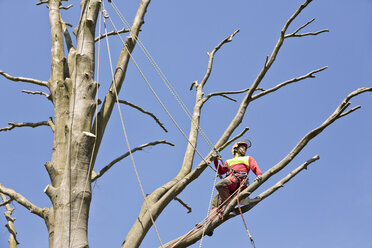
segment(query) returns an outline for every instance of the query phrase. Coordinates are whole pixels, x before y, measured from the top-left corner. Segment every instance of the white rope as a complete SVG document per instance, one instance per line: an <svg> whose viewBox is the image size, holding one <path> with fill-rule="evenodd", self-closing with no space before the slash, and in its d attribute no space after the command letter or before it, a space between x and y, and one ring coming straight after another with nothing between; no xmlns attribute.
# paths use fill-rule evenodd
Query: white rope
<svg viewBox="0 0 372 248"><path fill-rule="evenodd" d="M215 169L209 165L209 164L194 145L191 142L181 128L176 121L172 116L159 97L154 90L144 74L137 63L126 45L117 29L109 15L108 14L106 9L107 17L110 21L115 31L119 37L123 45L126 49L129 55L145 82L162 107L170 118L179 131L181 132L184 137L200 157L211 169L215 171Z"/></svg>
<svg viewBox="0 0 372 248"><path fill-rule="evenodd" d="M153 225L157 235L157 237L160 243L161 247L163 247L163 243L162 242L152 214L149 207L143 188L135 163L131 150L125 126L120 107L120 105L116 88L114 74L112 63L107 33L107 29L105 20L104 18L104 23L106 36L106 40L111 71L115 94L117 106L118 108L122 126L127 146L132 162L135 172L141 191L145 203L146 209L150 216ZM104 5L102 1L103 10L105 10ZM112 23L111 19L110 20ZM130 55L129 51L128 52Z"/></svg>
<svg viewBox="0 0 372 248"><path fill-rule="evenodd" d="M149 61L157 72L163 82L174 97L186 114L193 123L194 121L190 112L183 101L165 75L161 69L153 58L139 38L138 36L134 36L135 40L138 42L139 46L144 54ZM131 28L130 24L128 22L115 4L113 0L111 0L111 4L124 25L126 26L126 28L130 30ZM197 125L200 132L202 136L208 145L212 150L215 150L214 146L208 137L205 133L201 128L200 125Z"/></svg>

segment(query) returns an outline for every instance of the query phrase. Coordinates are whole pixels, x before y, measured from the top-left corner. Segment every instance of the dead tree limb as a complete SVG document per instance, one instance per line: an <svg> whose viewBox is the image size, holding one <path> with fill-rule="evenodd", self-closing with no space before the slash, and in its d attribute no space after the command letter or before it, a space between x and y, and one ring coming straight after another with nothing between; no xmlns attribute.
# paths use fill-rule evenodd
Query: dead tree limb
<svg viewBox="0 0 372 248"><path fill-rule="evenodd" d="M8 244L9 242L9 248L16 248L19 243L16 237L17 233L14 226L15 217L14 219L11 215L14 210L14 208L11 208L9 204L12 200L11 198L7 200L5 195L1 193L0 192L0 196L3 201L3 202L0 206L5 206L6 210L7 210L4 214L7 221L7 224L4 226L8 229L9 235Z"/></svg>
<svg viewBox="0 0 372 248"><path fill-rule="evenodd" d="M247 127L243 129L242 132L237 135L228 141L218 149L218 151L222 151L223 150L228 146L241 137L250 129Z"/></svg>
<svg viewBox="0 0 372 248"><path fill-rule="evenodd" d="M177 197L175 197L174 200L178 201L181 205L185 207L188 211L187 213L191 213L192 211L191 207L190 207L183 201L179 198Z"/></svg>
<svg viewBox="0 0 372 248"><path fill-rule="evenodd" d="M309 78L315 78L315 74L322 71L327 69L328 67L329 66L325 66L325 67L315 70L305 75L285 81L286 82L281 83L270 89L268 89L253 96L252 97L252 101L257 99L263 96L276 91L277 90L289 84L293 83Z"/></svg>
<svg viewBox="0 0 372 248"><path fill-rule="evenodd" d="M136 39L138 36L141 27L144 23L144 18L148 7L150 3L150 0L141 0L128 37L122 50L115 70L115 74L109 90L106 95L99 112L97 117L94 121L92 127L95 127L97 121L98 127L98 131L96 134L96 145L93 154L93 163L94 163L102 140L104 133L106 127L112 113L113 108L116 101L116 97L114 93L115 91L118 95L126 75L126 71L129 63L130 57L130 53L133 51L136 44Z"/></svg>
<svg viewBox="0 0 372 248"><path fill-rule="evenodd" d="M254 199L258 200L256 201L252 204L247 205L242 207L242 212L244 213L250 210L251 209L263 200L271 195L276 191L281 188L289 181L294 177L300 172L305 169L306 170L308 166L312 163L320 159L319 155L316 155L301 165L291 172L285 177L279 181L274 185L260 194ZM230 213L228 218L230 218L234 216L234 214L232 213L238 214L238 213L235 209L234 211ZM245 194L241 194L239 198L243 199L247 195Z"/></svg>
<svg viewBox="0 0 372 248"><path fill-rule="evenodd" d="M41 95L45 96L48 100L51 100L51 95L45 92L37 91L22 90L23 93L35 95Z"/></svg>
<svg viewBox="0 0 372 248"><path fill-rule="evenodd" d="M22 123L18 123L10 122L8 123L10 126L2 128L0 128L0 132L5 131L9 131L17 127L30 127L35 128L41 126L49 126L52 130L54 133L54 124L51 118L50 117L48 121L43 121L35 123L26 122Z"/></svg>
<svg viewBox="0 0 372 248"><path fill-rule="evenodd" d="M107 34L102 34L97 37L96 37L94 41L96 42L109 36L118 35L122 33L127 33L131 31L124 28L126 27L123 27L122 29L117 32L115 31L108 32Z"/></svg>
<svg viewBox="0 0 372 248"><path fill-rule="evenodd" d="M329 32L329 30L327 29L321 30L316 32L312 32L300 34L297 34L298 32L307 26L315 20L314 17L313 19L309 21L305 24L300 27L294 32L290 34L288 34L284 37L286 38L295 37L300 37L312 35L317 35L325 32Z"/></svg>
<svg viewBox="0 0 372 248"><path fill-rule="evenodd" d="M181 248L188 247L196 242L201 239L203 233L207 233L213 230L230 219L240 214L238 209L234 209L230 212L224 209L223 220L219 219L221 218L216 218L209 223L205 228L201 228L192 234L187 237L184 235L164 245L164 247ZM312 163L319 159L318 154L295 169L273 186L268 189L255 198L256 201L254 203L241 207L242 212L244 213L250 210L264 199L271 195L283 186L300 172L308 167ZM236 204L236 196L230 201L229 205ZM245 195L240 194L239 199L243 199Z"/></svg>
<svg viewBox="0 0 372 248"><path fill-rule="evenodd" d="M32 213L44 219L46 219L46 217L48 213L49 210L47 208L43 208L43 209L33 204L23 196L12 189L4 187L1 183L0 186L0 193L2 193L8 196L13 199L21 205L27 209Z"/></svg>
<svg viewBox="0 0 372 248"><path fill-rule="evenodd" d="M153 118L158 125L166 132L168 132L168 131L156 116L152 113L148 111L147 111L140 107L130 102L123 100L119 100L119 103L121 103L129 106L140 111L141 112L148 115Z"/></svg>
<svg viewBox="0 0 372 248"><path fill-rule="evenodd" d="M239 31L239 29L219 43L212 51L213 52L207 53L209 60L207 70L204 77L199 85L203 88L208 80L212 70L214 56L217 51L225 44L231 42L233 38Z"/></svg>
<svg viewBox="0 0 372 248"><path fill-rule="evenodd" d="M128 152L124 154L115 159L107 165L101 169L98 173L92 173L91 182L93 182L99 178L105 173L113 166L120 161L126 157L130 155L130 153ZM152 146L154 146L160 144L166 144L172 146L174 146L175 145L165 140L161 140L159 141L151 142L137 147L132 149L131 152L132 153L142 150L147 147Z"/></svg>
<svg viewBox="0 0 372 248"><path fill-rule="evenodd" d="M0 75L1 75L8 79L12 81L19 82L24 82L46 87L48 86L48 82L40 80L32 79L33 78L18 77L12 76L8 74L3 71L0 70Z"/></svg>

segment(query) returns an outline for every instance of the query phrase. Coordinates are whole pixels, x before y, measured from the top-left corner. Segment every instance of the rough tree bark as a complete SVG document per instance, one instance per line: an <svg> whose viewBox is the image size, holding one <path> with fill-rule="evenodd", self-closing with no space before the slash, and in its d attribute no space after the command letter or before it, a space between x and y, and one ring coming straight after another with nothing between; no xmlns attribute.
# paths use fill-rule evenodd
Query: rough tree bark
<svg viewBox="0 0 372 248"><path fill-rule="evenodd" d="M36 123L11 123L0 131L8 131L18 127L50 126L54 134L51 160L44 165L50 176L50 184L44 190L51 200L52 206L48 208L37 207L20 194L0 184L0 194L9 212L6 195L38 216L44 219L49 232L49 248L75 248L89 247L87 233L90 203L92 195L91 184L118 162L130 153L125 154L110 163L97 173L93 169L105 130L114 106L117 101L116 96L123 84L132 52L135 48L150 0L141 0L134 20L116 65L113 80L95 120L95 113L98 106L96 96L98 84L95 80L95 42L115 33L100 35L97 39L95 32L98 15L102 7L100 0L81 0L80 5L81 9L79 21L73 31L77 42L74 44L59 10L71 8L61 6L62 0L49 0L38 3L48 5L51 36L51 68L49 81L45 81L21 77L14 77L0 70L0 74L9 80L29 83L47 88L51 93L25 91L25 93L44 95L54 104L54 118ZM206 72L200 83L193 82L191 89L195 88L195 103L190 118L190 131L188 135L188 143L178 174L171 180L162 185L148 195L132 227L125 238L122 247L127 248L139 247L154 222L173 199L180 200L177 195L202 174L212 160L215 151L220 152L246 132L248 128L244 129L238 136L232 137L234 131L238 129L250 103L285 86L310 78L314 78L316 74L326 69L325 67L314 70L305 75L281 83L270 89L257 88L273 64L285 40L294 37L301 37L321 34L329 30L298 34L302 29L310 24L312 19L292 33L287 34L288 28L294 20L312 0L306 0L287 21L280 32L278 40L270 56L267 57L262 69L250 87L239 91L216 92L205 95L204 88L212 72L214 56L224 45L232 41L239 31L237 30L219 43L208 55L208 64ZM200 118L203 106L212 97L219 96L236 101L228 95L245 94L235 115L210 152L204 158L196 148L199 132ZM265 173L261 182L254 182L240 194L240 199L247 197L272 176L281 170L293 160L310 141L336 120L358 109L358 107L347 110L350 104L349 100L358 95L372 90L372 88L361 88L348 95L331 116L316 128L305 135L287 156ZM247 212L264 199L272 194L320 156L315 156L258 196L256 204L242 207L243 212ZM162 247L187 247L202 238L204 231L201 229L186 237L182 235ZM236 215L236 198L226 206L223 220L215 219L206 227L207 231L213 230ZM148 143L136 148L132 152L158 144L174 145L164 140ZM167 131L154 115L126 101L120 100L120 102L131 106L153 117L162 128ZM196 154L202 157L202 162L193 169ZM11 247L16 247L15 233L9 241ZM124 29L118 33L129 32ZM9 222L10 229L14 229Z"/></svg>

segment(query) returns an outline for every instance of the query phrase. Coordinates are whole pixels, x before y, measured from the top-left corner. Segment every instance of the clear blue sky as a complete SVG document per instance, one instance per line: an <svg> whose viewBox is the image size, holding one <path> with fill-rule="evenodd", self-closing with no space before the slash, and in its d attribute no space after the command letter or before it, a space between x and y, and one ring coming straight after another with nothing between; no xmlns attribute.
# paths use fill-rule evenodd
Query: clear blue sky
<svg viewBox="0 0 372 248"><path fill-rule="evenodd" d="M319 153L320 159L278 191L244 216L258 248L278 247L295 248L326 247L348 248L353 247L372 248L372 179L372 93L367 93L352 100L353 106L362 105L361 109L339 120L314 139L289 166L264 184L255 194L262 192L303 162ZM238 132L247 126L251 129L246 135L254 144L249 151L264 172L281 160L307 132L320 125L349 93L358 88L372 86L371 68L372 44L372 0L337 0L317 1L311 3L291 26L288 31L293 31L311 19L316 18L315 22L306 28L305 32L329 29L329 33L309 37L288 39L279 54L275 63L259 87L270 88L281 82L325 66L330 68L311 79L291 85L252 103ZM140 37L189 108L193 106L194 92L189 91L190 82L203 79L207 64L206 52L211 50L223 39L240 28L232 43L225 45L216 55L212 74L204 92L246 89L255 78L276 43L281 29L286 21L303 1L293 0L176 1L165 0L151 2ZM170 131L166 135L150 118L122 105L132 147L156 140L165 139L176 144L174 148L162 145L135 154L135 159L145 191L149 193L175 175L182 160L186 142L157 103L132 64L119 98L133 102L156 114ZM48 80L50 71L50 38L48 14L45 6L35 6L36 1L2 1L0 3L0 69L12 75ZM119 247L136 217L143 202L130 159L121 162L94 185L89 227L90 248ZM20 128L0 133L0 183L21 193L36 205L43 207L51 205L43 190L50 180L42 164L51 159L52 132L46 127L35 128ZM208 168L204 174L179 196L194 209L190 214L176 202L172 202L158 219L157 224L163 243L186 232L206 215L214 173ZM6 127L8 122L36 122L46 120L53 115L51 104L41 96L25 95L21 90L41 90L36 86L13 82L0 77L0 127ZM216 98L206 104L201 121L202 128L213 142L217 141L239 105L223 98ZM16 228L21 247L47 247L47 230L41 218L30 214L21 205L15 204ZM117 111L113 111L96 165L96 171L118 156L127 151ZM213 237L205 237L202 247L251 247L239 216L217 229ZM187 118L155 73L137 47L134 54L150 81L183 129L188 132L189 126ZM101 59L100 99L102 99L110 81L109 66L105 45L103 45ZM118 5L126 18L131 22L135 14L138 1L121 1ZM74 0L72 11L62 11L64 20L76 26L80 5ZM0 247L7 247L8 232L4 226L5 218L0 215ZM155 231L151 228L141 247L158 247ZM121 47L119 40L110 38L115 65ZM208 154L208 147L201 139L197 148L204 154ZM113 10L108 8L118 27L122 27ZM222 154L225 159L231 155L229 146ZM200 158L196 157L195 163L200 163Z"/></svg>

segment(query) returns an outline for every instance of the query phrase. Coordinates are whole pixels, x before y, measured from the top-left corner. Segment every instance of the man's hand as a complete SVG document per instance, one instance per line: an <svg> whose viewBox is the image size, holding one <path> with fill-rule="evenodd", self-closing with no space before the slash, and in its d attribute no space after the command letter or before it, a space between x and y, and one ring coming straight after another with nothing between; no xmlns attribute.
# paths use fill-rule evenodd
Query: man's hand
<svg viewBox="0 0 372 248"><path fill-rule="evenodd" d="M260 182L262 179L262 175L258 175L255 179L254 181Z"/></svg>
<svg viewBox="0 0 372 248"><path fill-rule="evenodd" d="M220 154L219 154L215 151L214 151L211 156L212 160L222 160L222 158Z"/></svg>

